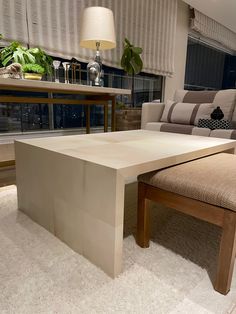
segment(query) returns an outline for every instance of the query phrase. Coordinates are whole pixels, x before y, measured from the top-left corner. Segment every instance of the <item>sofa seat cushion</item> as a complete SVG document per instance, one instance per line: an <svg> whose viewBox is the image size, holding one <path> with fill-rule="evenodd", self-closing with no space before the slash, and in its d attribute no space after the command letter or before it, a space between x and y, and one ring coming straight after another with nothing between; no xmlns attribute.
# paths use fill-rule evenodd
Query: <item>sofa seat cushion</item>
<svg viewBox="0 0 236 314"><path fill-rule="evenodd" d="M175 102L192 103L212 103L214 108L218 107L219 105L224 114L224 119L227 120L232 120L233 113L235 107L236 101L236 90L234 89L226 89L228 90L212 91L196 91L178 90L175 92L174 99ZM236 111L235 112L234 116L235 116L234 120L236 121Z"/></svg>
<svg viewBox="0 0 236 314"><path fill-rule="evenodd" d="M224 138L226 138L236 140L236 130L232 129L214 129L216 130L212 130L210 134L211 137Z"/></svg>
<svg viewBox="0 0 236 314"><path fill-rule="evenodd" d="M236 211L236 155L222 153L182 164L164 169L156 172L156 171L141 175L138 178L139 181L149 184L164 190L204 202Z"/></svg>
<svg viewBox="0 0 236 314"><path fill-rule="evenodd" d="M175 133L186 134L204 136L209 136L210 134L210 129L206 128L199 128L192 125L176 124L172 123L156 122L149 122L148 124L147 122L145 129L153 131L157 131Z"/></svg>
<svg viewBox="0 0 236 314"><path fill-rule="evenodd" d="M149 122L147 123L146 124L145 128L146 130L155 131L160 131L161 127L164 123L162 122Z"/></svg>

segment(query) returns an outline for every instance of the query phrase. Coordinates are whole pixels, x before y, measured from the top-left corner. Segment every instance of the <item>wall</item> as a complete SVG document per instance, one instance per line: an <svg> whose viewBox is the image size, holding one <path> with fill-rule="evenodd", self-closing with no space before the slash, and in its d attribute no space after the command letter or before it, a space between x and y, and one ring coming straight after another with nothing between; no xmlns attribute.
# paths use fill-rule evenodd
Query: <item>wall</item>
<svg viewBox="0 0 236 314"><path fill-rule="evenodd" d="M173 77L166 77L165 83L164 100L172 99L174 94L175 90L178 89L184 88L185 68L186 62L187 46L189 26L189 16L188 5L182 1L178 0L178 6L177 27L176 31L175 52L175 70Z"/></svg>

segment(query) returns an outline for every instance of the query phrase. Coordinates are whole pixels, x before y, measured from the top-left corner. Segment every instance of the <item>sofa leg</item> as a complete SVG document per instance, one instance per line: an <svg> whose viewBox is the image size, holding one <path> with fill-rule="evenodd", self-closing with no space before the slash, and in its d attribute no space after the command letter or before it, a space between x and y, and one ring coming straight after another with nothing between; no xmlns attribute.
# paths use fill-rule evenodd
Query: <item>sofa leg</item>
<svg viewBox="0 0 236 314"><path fill-rule="evenodd" d="M216 280L214 288L219 292L225 295L229 292L231 284L234 265L236 252L236 213L229 210L225 210L224 214L224 218L221 242L220 244L220 248L218 262Z"/></svg>
<svg viewBox="0 0 236 314"><path fill-rule="evenodd" d="M150 221L149 212L148 201L145 197L146 191L146 186L144 183L140 182L138 185L138 209L137 230L137 234L136 241L139 246L143 248L148 248L149 246L150 232L149 219Z"/></svg>

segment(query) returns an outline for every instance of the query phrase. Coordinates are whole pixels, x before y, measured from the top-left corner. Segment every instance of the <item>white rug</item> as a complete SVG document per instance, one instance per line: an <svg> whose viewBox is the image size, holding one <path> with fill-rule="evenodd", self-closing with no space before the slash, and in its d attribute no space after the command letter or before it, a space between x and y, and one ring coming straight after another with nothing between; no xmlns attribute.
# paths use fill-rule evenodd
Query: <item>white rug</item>
<svg viewBox="0 0 236 314"><path fill-rule="evenodd" d="M230 293L226 296L221 295L213 290L210 278L214 277L216 257L218 253L219 231L217 227L177 213L163 208L155 212L153 229L155 230L154 238L149 249L141 249L135 243L133 235L128 235L134 227L134 213L126 213L125 232L127 236L124 240L124 271L119 278L113 280L81 256L77 254L44 229L30 220L27 216L17 211L16 198L16 188L12 186L0 189L0 313L34 313L123 313L204 314L214 313L225 314L233 313L236 303L236 270L234 274L233 283ZM166 210L164 220L160 217Z"/></svg>

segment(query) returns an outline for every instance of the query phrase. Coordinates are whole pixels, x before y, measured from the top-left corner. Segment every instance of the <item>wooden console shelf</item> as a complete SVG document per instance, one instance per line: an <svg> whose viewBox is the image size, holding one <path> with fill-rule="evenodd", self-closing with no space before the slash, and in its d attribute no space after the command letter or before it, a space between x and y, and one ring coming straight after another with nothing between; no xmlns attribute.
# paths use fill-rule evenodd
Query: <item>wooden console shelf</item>
<svg viewBox="0 0 236 314"><path fill-rule="evenodd" d="M60 104L87 105L86 114L86 132L90 134L90 105L100 104L104 106L104 132L108 132L108 106L110 101L112 109L111 126L112 131L115 131L115 117L116 95L130 95L131 91L127 89L122 89L102 87L97 87L78 84L70 84L50 82L40 81L9 79L0 78L0 90L18 91L27 92L40 92L47 93L47 97L39 97L29 96L23 97L8 95L0 96L0 102L9 103L48 103L49 105ZM82 99L70 99L63 96L63 98L55 98L54 94L73 95L79 95L83 96Z"/></svg>

